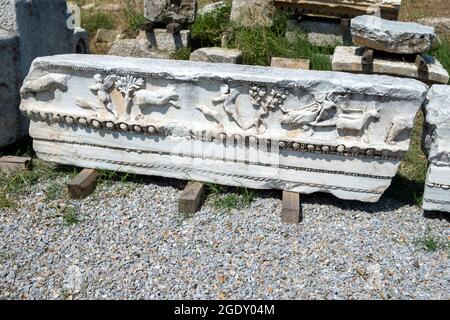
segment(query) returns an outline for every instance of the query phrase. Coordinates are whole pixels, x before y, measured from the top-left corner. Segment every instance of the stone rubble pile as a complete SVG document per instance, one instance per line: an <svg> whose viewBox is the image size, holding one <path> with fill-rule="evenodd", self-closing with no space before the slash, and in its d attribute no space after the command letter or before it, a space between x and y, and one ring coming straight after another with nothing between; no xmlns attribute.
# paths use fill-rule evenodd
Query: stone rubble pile
<svg viewBox="0 0 450 320"><path fill-rule="evenodd" d="M26 135L28 130L28 120L19 114L19 90L23 80L28 73L32 62L36 57L76 52L83 53L88 52L87 35L83 29L75 27L74 20L65 0L35 0L31 1L23 0L0 0L0 117L0 148L13 143L18 139Z"/></svg>
<svg viewBox="0 0 450 320"><path fill-rule="evenodd" d="M334 54L332 65L334 71L343 71L365 73L375 73L414 78L421 80L429 84L438 83L449 83L449 74L435 58L425 54L432 49L437 40L434 28L415 23L391 21L374 16L365 15L354 18L351 22L351 31L354 44L361 47L337 47Z"/></svg>

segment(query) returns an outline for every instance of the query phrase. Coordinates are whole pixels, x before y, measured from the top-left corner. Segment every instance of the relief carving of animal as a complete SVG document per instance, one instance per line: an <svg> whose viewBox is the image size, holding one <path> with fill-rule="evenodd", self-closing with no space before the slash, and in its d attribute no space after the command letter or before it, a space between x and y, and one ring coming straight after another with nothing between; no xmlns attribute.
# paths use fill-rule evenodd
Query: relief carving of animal
<svg viewBox="0 0 450 320"><path fill-rule="evenodd" d="M336 120L336 128L338 132L345 130L353 131L357 131L359 136L361 135L369 120L372 118L379 119L379 114L377 108L365 108L362 110L353 109L349 110L346 110L346 113L340 113Z"/></svg>
<svg viewBox="0 0 450 320"><path fill-rule="evenodd" d="M70 76L66 75L51 73L34 80L29 80L24 83L21 92L21 97L26 98L28 94L36 95L38 93L49 92L53 92L58 89L62 91L67 91L67 82Z"/></svg>
<svg viewBox="0 0 450 320"><path fill-rule="evenodd" d="M161 106L170 105L178 108L179 106L178 102L179 96L176 92L175 87L169 87L165 88L160 88L152 90L141 90L137 91L134 95L134 102L141 110L146 107L157 106Z"/></svg>

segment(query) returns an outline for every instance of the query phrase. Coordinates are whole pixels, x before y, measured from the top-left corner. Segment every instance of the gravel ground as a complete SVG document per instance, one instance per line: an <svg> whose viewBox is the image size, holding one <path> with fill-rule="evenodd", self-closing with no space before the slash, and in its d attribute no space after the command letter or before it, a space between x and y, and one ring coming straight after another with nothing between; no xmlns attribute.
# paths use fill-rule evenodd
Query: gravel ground
<svg viewBox="0 0 450 320"><path fill-rule="evenodd" d="M13 209L0 209L0 299L210 299L450 299L450 265L448 246L428 252L416 242L434 235L447 245L450 238L449 219L424 217L422 210L416 207L402 205L389 198L372 205L341 201L331 196L318 194L303 197L304 221L299 225L285 225L280 222L281 202L279 192L258 192L250 207L228 212L215 209L210 196L199 212L191 217L177 213L177 199L183 189L179 182L171 180L149 179L144 183L118 182L100 185L94 195L82 201L46 200L45 190L57 183L63 185L65 176L51 182L39 182L16 200L19 206ZM71 212L76 214L79 223L68 224ZM66 212L65 219L60 212Z"/></svg>

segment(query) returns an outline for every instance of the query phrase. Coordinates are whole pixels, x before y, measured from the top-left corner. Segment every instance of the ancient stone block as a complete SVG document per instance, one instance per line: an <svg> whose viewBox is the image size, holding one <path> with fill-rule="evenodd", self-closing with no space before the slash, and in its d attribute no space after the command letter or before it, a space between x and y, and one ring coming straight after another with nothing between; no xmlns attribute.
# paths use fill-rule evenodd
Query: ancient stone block
<svg viewBox="0 0 450 320"><path fill-rule="evenodd" d="M148 41L150 48L157 49L163 51L176 51L177 49L189 47L190 43L190 30L182 30L178 33L172 34L167 32L166 29L155 29L150 32L146 32L142 31L138 36L137 39L145 39Z"/></svg>
<svg viewBox="0 0 450 320"><path fill-rule="evenodd" d="M145 58L164 59L169 59L171 55L170 52L157 50L153 49L151 45L147 39L122 39L114 42L108 54L113 55L125 57Z"/></svg>
<svg viewBox="0 0 450 320"><path fill-rule="evenodd" d="M333 46L345 44L351 44L352 40L351 35L350 28L342 24L340 20L332 19L320 19L308 18L300 21L294 20L288 20L286 36L289 41L293 41L295 37L306 33L309 42L316 46Z"/></svg>
<svg viewBox="0 0 450 320"><path fill-rule="evenodd" d="M276 57L272 57L271 62L271 67L276 67L294 69L298 69L309 70L310 68L310 60L308 59L295 59Z"/></svg>
<svg viewBox="0 0 450 320"><path fill-rule="evenodd" d="M273 0L233 0L231 14L230 19L234 22L246 26L253 26L257 25L262 26L271 26L273 23L272 18L275 11Z"/></svg>
<svg viewBox="0 0 450 320"><path fill-rule="evenodd" d="M75 3L67 3L68 9L70 10L69 14L70 12L71 17L69 21L73 26L75 28L81 28L81 10L79 6Z"/></svg>
<svg viewBox="0 0 450 320"><path fill-rule="evenodd" d="M202 48L198 49L191 53L190 60L193 61L197 61L217 63L230 63L237 64L242 62L242 52L237 49L229 49L213 47L211 48Z"/></svg>
<svg viewBox="0 0 450 320"><path fill-rule="evenodd" d="M428 101L424 108L424 112L426 117L424 129L423 142L423 149L428 156L429 164L426 181L423 205L424 210L450 212L450 86L444 85L433 85L430 90L427 97Z"/></svg>
<svg viewBox="0 0 450 320"><path fill-rule="evenodd" d="M197 0L144 0L144 15L146 19L153 23L159 23L168 24L173 22L183 24L191 23L194 22L197 8Z"/></svg>
<svg viewBox="0 0 450 320"><path fill-rule="evenodd" d="M0 29L0 106L0 147L13 143L19 136L24 134L23 130L19 130L19 112L18 108L19 100L19 84L18 67L17 62L19 58L18 53L18 35L4 31Z"/></svg>
<svg viewBox="0 0 450 320"><path fill-rule="evenodd" d="M423 56L426 60L428 68L428 73L423 75L419 72L418 68L413 60L409 61L404 59L400 60L385 56L375 56L373 63L369 68L366 68L363 63L363 56L364 48L360 47L345 47L341 46L336 48L333 56L332 67L333 71L338 71L362 73L367 73L384 74L396 76L406 77L419 79L427 83L448 83L449 79L448 71L443 67L439 61L432 57L428 56Z"/></svg>
<svg viewBox="0 0 450 320"><path fill-rule="evenodd" d="M420 54L431 50L436 39L435 29L432 27L424 26L416 23L408 22L389 21L375 16L364 15L352 19L351 24L351 30L353 41L356 45L366 46L373 49L391 53L404 54Z"/></svg>
<svg viewBox="0 0 450 320"><path fill-rule="evenodd" d="M27 75L33 59L37 57L65 53L71 53L74 45L73 38L74 33L73 26L70 22L70 17L65 0L54 0L50 1L44 0L0 0L0 40L2 49L0 53L2 65L0 71L0 148L15 141L26 134L28 130L28 120L21 116L18 111L19 99L19 89L25 76Z"/></svg>
<svg viewBox="0 0 450 320"><path fill-rule="evenodd" d="M313 14L331 17L351 18L366 14L379 14L383 19L397 20L397 19L401 5L401 0L274 0L275 6L294 12L302 11L307 14Z"/></svg>
<svg viewBox="0 0 450 320"><path fill-rule="evenodd" d="M428 87L419 81L385 76L359 75L336 72L302 71L278 68L168 60L122 58L111 56L89 56L63 55L36 59L32 70L23 85L21 109L31 120L30 131L38 157L44 160L90 168L99 168L185 179L262 189L280 189L299 193L328 192L341 198L372 202L377 201L388 186L409 146L410 134L416 114L425 98Z"/></svg>

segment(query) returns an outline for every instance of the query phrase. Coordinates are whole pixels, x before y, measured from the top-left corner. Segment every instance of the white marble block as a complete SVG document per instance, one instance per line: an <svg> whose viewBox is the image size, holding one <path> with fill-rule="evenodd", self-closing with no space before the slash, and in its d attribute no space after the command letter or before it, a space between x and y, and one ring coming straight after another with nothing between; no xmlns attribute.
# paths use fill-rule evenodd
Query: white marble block
<svg viewBox="0 0 450 320"><path fill-rule="evenodd" d="M428 156L429 164L426 181L423 205L424 210L450 212L450 86L444 85L433 85L430 90L427 99L428 101L424 108L426 117L423 140L423 149Z"/></svg>
<svg viewBox="0 0 450 320"><path fill-rule="evenodd" d="M63 164L123 171L262 189L281 189L300 193L327 192L341 198L376 202L390 184L401 160L409 147L410 134L416 114L425 99L428 87L419 81L374 75L362 75L239 65L183 61L142 59L91 55L80 59L75 54L37 58L21 90L22 98L21 109L31 120L30 134L34 139L34 148L39 158Z"/></svg>

